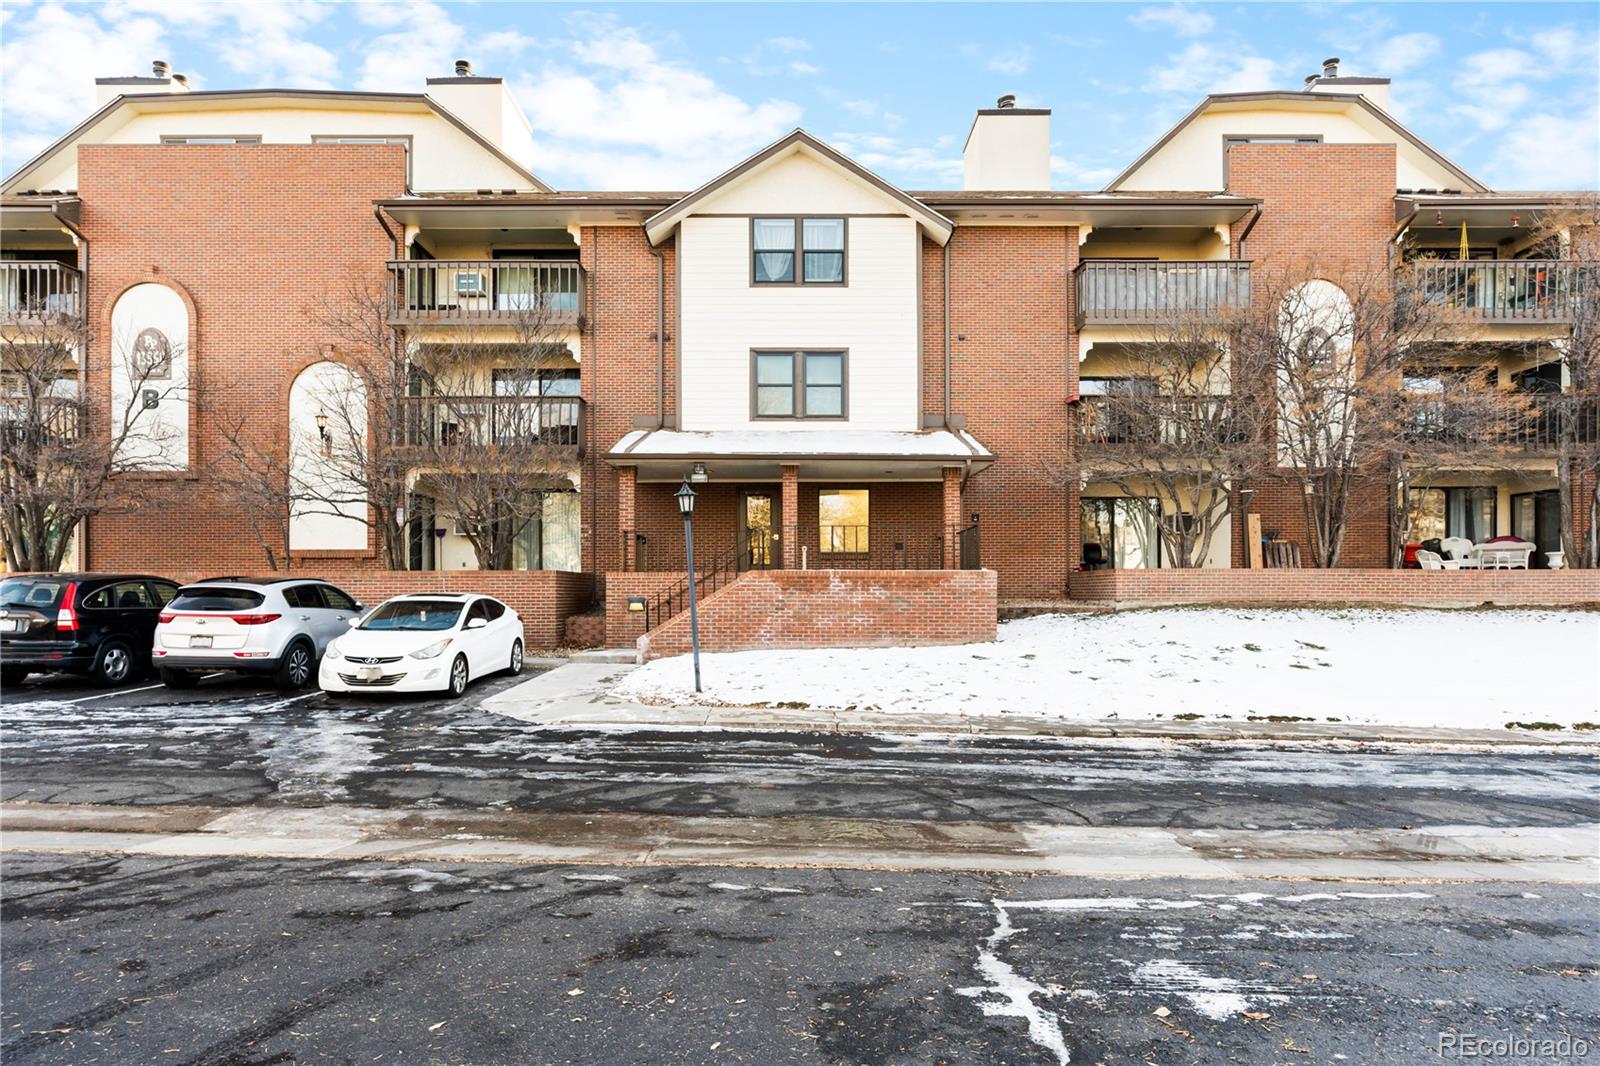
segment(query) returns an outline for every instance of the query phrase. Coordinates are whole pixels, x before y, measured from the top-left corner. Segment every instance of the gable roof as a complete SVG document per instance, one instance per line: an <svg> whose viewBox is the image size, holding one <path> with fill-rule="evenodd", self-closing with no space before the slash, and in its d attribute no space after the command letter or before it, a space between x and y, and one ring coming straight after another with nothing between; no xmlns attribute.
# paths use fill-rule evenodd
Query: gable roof
<svg viewBox="0 0 1600 1066"><path fill-rule="evenodd" d="M142 109L147 107L180 109L183 102L236 99L294 99L362 104L393 103L425 107L456 128L531 184L540 192L552 192L552 188L490 141L470 125L425 94L296 89L252 89L248 90L207 90L168 94L122 94L107 102L82 122L13 172L0 183L0 191L11 193L20 182L93 129L131 103Z"/></svg>
<svg viewBox="0 0 1600 1066"><path fill-rule="evenodd" d="M782 157L799 147L808 150L825 162L866 183L899 206L910 216L941 246L948 240L956 224L949 219L798 127L788 135L754 154L646 220L645 227L647 237L652 244L658 244L703 200L768 163Z"/></svg>
<svg viewBox="0 0 1600 1066"><path fill-rule="evenodd" d="M1485 193L1489 189L1364 96L1357 94L1277 90L1267 91L1211 94L1110 182L1104 189L1108 192L1115 191L1178 134L1217 103L1292 101L1334 102L1357 105L1395 133L1404 141L1415 147L1453 175L1472 191Z"/></svg>

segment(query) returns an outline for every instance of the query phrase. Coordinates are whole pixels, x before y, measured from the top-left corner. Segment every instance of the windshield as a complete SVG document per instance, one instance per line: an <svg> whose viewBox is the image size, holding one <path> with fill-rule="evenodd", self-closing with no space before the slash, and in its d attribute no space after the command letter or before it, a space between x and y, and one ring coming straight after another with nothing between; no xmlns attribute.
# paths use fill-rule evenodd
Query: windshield
<svg viewBox="0 0 1600 1066"><path fill-rule="evenodd" d="M247 589L213 586L183 587L168 606L168 611L244 611L259 607L264 601L264 595Z"/></svg>
<svg viewBox="0 0 1600 1066"><path fill-rule="evenodd" d="M460 601L407 599L390 601L375 609L358 627L363 630L386 631L437 631L450 629L454 625L464 606Z"/></svg>
<svg viewBox="0 0 1600 1066"><path fill-rule="evenodd" d="M9 578L0 582L0 605L11 607L24 607L46 612L56 609L66 582L60 579L26 578Z"/></svg>

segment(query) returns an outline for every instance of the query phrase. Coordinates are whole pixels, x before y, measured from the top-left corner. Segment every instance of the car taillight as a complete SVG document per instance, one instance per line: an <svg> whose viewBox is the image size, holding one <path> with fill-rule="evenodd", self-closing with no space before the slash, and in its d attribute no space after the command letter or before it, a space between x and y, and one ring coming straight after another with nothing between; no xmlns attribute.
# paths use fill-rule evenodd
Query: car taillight
<svg viewBox="0 0 1600 1066"><path fill-rule="evenodd" d="M242 625L253 625L266 624L279 619L282 615L275 613L261 613L257 614L238 614L230 616L235 623Z"/></svg>
<svg viewBox="0 0 1600 1066"><path fill-rule="evenodd" d="M66 632L77 631L79 627L75 611L75 598L77 586L77 582L70 582L66 585L58 612L56 622L57 631Z"/></svg>
<svg viewBox="0 0 1600 1066"><path fill-rule="evenodd" d="M159 624L169 624L175 619L176 615L168 612L164 612L159 615Z"/></svg>

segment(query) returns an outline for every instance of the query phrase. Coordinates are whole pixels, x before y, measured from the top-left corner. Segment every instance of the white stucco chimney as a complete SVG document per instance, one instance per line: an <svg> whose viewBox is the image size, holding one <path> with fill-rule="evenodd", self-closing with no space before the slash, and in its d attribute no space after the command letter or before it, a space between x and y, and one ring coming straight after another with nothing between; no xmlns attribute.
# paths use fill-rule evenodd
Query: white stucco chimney
<svg viewBox="0 0 1600 1066"><path fill-rule="evenodd" d="M964 189L977 191L1036 191L1050 188L1050 109L1018 108L1013 95L999 97L996 107L977 111L964 150Z"/></svg>
<svg viewBox="0 0 1600 1066"><path fill-rule="evenodd" d="M531 166L533 150L531 127L522 110L501 77L474 76L469 60L457 59L453 76L427 79L426 94L443 108L464 122L485 139L525 167Z"/></svg>
<svg viewBox="0 0 1600 1066"><path fill-rule="evenodd" d="M1337 56L1324 59L1322 73L1308 76L1305 82L1304 91L1309 92L1356 94L1364 97L1381 110L1388 111L1390 104L1390 78L1342 76L1339 71L1340 60Z"/></svg>
<svg viewBox="0 0 1600 1066"><path fill-rule="evenodd" d="M166 60L154 60L152 64L152 74L145 76L95 78L96 92L96 108L100 107L120 95L143 95L184 93L189 91L187 76L172 73L170 65Z"/></svg>

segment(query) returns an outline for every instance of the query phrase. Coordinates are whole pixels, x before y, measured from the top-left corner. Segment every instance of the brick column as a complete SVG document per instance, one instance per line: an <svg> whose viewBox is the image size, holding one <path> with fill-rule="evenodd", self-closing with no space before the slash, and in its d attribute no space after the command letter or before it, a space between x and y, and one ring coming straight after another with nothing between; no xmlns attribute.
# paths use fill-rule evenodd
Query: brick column
<svg viewBox="0 0 1600 1066"><path fill-rule="evenodd" d="M636 543L632 535L636 527L635 492L638 468L625 466L618 468L617 499L618 531L621 542L621 568L626 571L634 569L637 563L636 554Z"/></svg>
<svg viewBox="0 0 1600 1066"><path fill-rule="evenodd" d="M781 547L782 567L787 570L799 569L799 525L798 520L799 504L798 483L799 465L780 465L782 483L781 490Z"/></svg>
<svg viewBox="0 0 1600 1066"><path fill-rule="evenodd" d="M942 472L943 490L943 500L942 517L944 550L944 564L946 569L959 569L960 563L958 531L963 528L961 488L963 470L959 467L945 467Z"/></svg>

